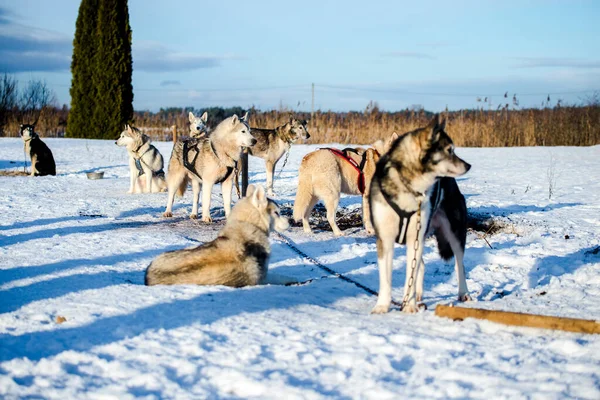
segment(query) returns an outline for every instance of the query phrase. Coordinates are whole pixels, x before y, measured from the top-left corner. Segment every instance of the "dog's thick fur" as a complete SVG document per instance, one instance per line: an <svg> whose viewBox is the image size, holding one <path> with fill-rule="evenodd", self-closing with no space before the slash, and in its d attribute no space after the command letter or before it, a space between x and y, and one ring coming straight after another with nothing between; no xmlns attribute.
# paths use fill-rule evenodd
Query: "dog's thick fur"
<svg viewBox="0 0 600 400"><path fill-rule="evenodd" d="M237 202L233 208L224 228L220 232L215 240L195 248L174 251L165 253L156 258L146 270L145 285L169 284L225 285L235 287L271 283L267 276L270 253L269 232L273 230L282 231L289 227L287 219L281 216L277 204L266 197L262 186L250 185L247 190L247 196ZM282 280L277 283L287 283Z"/></svg>
<svg viewBox="0 0 600 400"><path fill-rule="evenodd" d="M129 155L130 179L130 186L127 193L154 193L166 191L166 184L164 170L164 161L162 156L156 147L151 144L151 138L136 128L127 124L115 144L126 148Z"/></svg>
<svg viewBox="0 0 600 400"><path fill-rule="evenodd" d="M299 182L294 204L293 217L296 222L302 220L304 231L310 233L309 217L314 206L319 200L323 200L327 211L327 219L335 236L339 236L343 234L336 223L335 216L341 193L356 195L361 195L358 185L359 172L350 163L327 149L320 149L306 155L303 159L299 169ZM368 199L371 179L375 171L376 163L397 136L395 132L386 144L380 140L373 144L373 148L349 148L342 151L359 165L363 164L363 171L365 186L363 196L363 225L369 234L375 234L371 223Z"/></svg>
<svg viewBox="0 0 600 400"><path fill-rule="evenodd" d="M462 175L470 169L470 165L455 155L453 142L445 131L445 120L440 123L437 115L428 126L405 134L395 141L388 153L379 160L371 185L370 198L372 224L376 230L380 286L378 299L372 313L388 313L391 301L392 269L395 242L407 243L407 266L404 293L405 304L403 312L417 312L417 304L422 298L423 292L424 264L422 258L425 237L429 231L437 237L439 253L445 260L455 256L455 265L458 281L458 297L460 301L469 300L463 261L466 238L466 202L458 187L454 177ZM417 228L419 203L421 207L420 229ZM415 251L415 239L418 239L418 247ZM413 271L412 265L413 258L416 262Z"/></svg>
<svg viewBox="0 0 600 400"><path fill-rule="evenodd" d="M274 174L277 163L286 152L290 150L292 144L299 139L309 139L310 135L306 127L306 121L302 121L290 116L290 120L283 125L273 129L265 129L252 127L251 132L257 141L256 145L249 149L249 154L265 160L266 166L267 195L274 196L273 188Z"/></svg>
<svg viewBox="0 0 600 400"><path fill-rule="evenodd" d="M167 183L169 193L167 206L164 217L172 217L172 208L174 200L176 194L182 196L187 188L188 182L192 181L193 195L193 205L190 218L196 219L198 215L199 194L202 188L202 222L212 222L210 215L210 206L212 187L218 183L222 183L222 193L225 213L227 217L231 210L231 193L234 176L233 172L240 158L243 147L250 147L256 143L245 120L241 119L234 115L221 122L208 137L177 142L174 146L169 163ZM188 150L184 164L184 149L187 145ZM193 170L187 168L186 164L190 165Z"/></svg>
<svg viewBox="0 0 600 400"><path fill-rule="evenodd" d="M208 115L206 111L200 117L196 116L190 111L188 116L190 124L190 138L200 138L208 135L208 128L207 123Z"/></svg>
<svg viewBox="0 0 600 400"><path fill-rule="evenodd" d="M56 175L56 167L52 152L35 131L35 125L24 124L20 126L20 134L24 142L25 150L29 155L31 160L31 176L35 176Z"/></svg>

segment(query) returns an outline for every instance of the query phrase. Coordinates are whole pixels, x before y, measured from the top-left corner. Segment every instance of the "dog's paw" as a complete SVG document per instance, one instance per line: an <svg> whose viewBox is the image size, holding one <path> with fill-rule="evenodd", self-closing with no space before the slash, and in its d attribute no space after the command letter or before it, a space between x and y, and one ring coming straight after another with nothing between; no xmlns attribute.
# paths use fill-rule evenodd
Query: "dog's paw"
<svg viewBox="0 0 600 400"><path fill-rule="evenodd" d="M402 312L411 314L419 312L418 311L418 305L415 303L417 302L407 302L402 309Z"/></svg>
<svg viewBox="0 0 600 400"><path fill-rule="evenodd" d="M198 216L197 214L190 214L190 219L195 220L199 217Z"/></svg>
<svg viewBox="0 0 600 400"><path fill-rule="evenodd" d="M371 310L371 314L384 314L389 312L389 305L377 305Z"/></svg>
<svg viewBox="0 0 600 400"><path fill-rule="evenodd" d="M209 216L205 217L202 217L202 222L208 223L212 223L213 221L211 217Z"/></svg>
<svg viewBox="0 0 600 400"><path fill-rule="evenodd" d="M472 301L472 299L470 295L467 293L463 293L465 294L459 294L458 299L458 301L463 302Z"/></svg>
<svg viewBox="0 0 600 400"><path fill-rule="evenodd" d="M169 211L163 213L163 217L164 217L168 218L173 217L173 213Z"/></svg>
<svg viewBox="0 0 600 400"><path fill-rule="evenodd" d="M342 231L338 230L339 231L334 231L334 236L339 237L344 236L344 233Z"/></svg>
<svg viewBox="0 0 600 400"><path fill-rule="evenodd" d="M422 297L423 297L422 293L416 292L416 301L418 302L422 301Z"/></svg>

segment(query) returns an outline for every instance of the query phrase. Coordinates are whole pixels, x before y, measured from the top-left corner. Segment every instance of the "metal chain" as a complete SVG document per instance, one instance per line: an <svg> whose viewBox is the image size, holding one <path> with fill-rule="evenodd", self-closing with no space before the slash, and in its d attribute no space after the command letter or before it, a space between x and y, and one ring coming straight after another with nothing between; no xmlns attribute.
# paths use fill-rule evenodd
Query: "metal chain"
<svg viewBox="0 0 600 400"><path fill-rule="evenodd" d="M281 174L287 163L289 156L291 148L291 147L287 150L286 157L285 156L284 162L278 174L277 173L277 178L279 178Z"/></svg>
<svg viewBox="0 0 600 400"><path fill-rule="evenodd" d="M418 204L417 216L417 220L416 225L417 223L416 235L414 245L414 253L412 262L411 267L410 276L407 289L402 302L401 309L403 310L407 303L409 294L414 283L415 274L415 270L417 265L417 254L419 247L419 236L421 228L421 200ZM410 273L407 270L406 273Z"/></svg>
<svg viewBox="0 0 600 400"><path fill-rule="evenodd" d="M292 240L279 232L274 231L274 234L279 238L278 240L286 245L297 254L332 276L352 284L366 292L377 297L379 293L366 286L324 265L298 248ZM300 285L309 283L315 280L322 279L323 278L315 278L302 282L297 283ZM391 303L396 306L400 307L401 305L392 299Z"/></svg>

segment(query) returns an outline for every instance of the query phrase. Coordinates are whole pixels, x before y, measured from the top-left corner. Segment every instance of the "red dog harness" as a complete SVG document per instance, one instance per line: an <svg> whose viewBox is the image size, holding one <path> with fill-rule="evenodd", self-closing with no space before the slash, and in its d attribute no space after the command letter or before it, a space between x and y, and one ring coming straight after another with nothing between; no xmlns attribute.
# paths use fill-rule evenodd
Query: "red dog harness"
<svg viewBox="0 0 600 400"><path fill-rule="evenodd" d="M320 148L323 150L328 150L343 159L349 163L354 167L358 174L357 183L358 188L361 194L364 194L365 188L365 181L364 174L361 167L364 167L364 163L366 152L363 156L363 161L360 166L355 160L350 158L343 152L337 149L331 148Z"/></svg>

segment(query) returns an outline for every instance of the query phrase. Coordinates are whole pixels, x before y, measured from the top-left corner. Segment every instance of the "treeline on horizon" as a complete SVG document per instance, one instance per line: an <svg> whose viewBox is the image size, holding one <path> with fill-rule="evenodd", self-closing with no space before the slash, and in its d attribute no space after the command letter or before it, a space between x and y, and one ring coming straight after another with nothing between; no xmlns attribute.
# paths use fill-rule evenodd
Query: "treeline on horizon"
<svg viewBox="0 0 600 400"><path fill-rule="evenodd" d="M175 107L161 109L157 112L145 111L134 111L132 124L148 134L155 140L171 140L173 125L177 130L179 137L185 136L189 130L188 112L197 114L208 111L208 125L213 128L224 119L234 114L242 115L248 110L251 127L273 128L284 124L291 115L307 120L311 138L308 143L368 144L387 137L393 132L404 133L425 125L434 113L421 109L407 109L400 111L381 111L376 103L371 102L363 111L336 112L330 111L315 111L312 120L309 112L294 111L286 109L262 111L254 108L246 109L239 107L211 107L207 108ZM447 119L447 130L457 146L474 147L541 146L584 146L600 144L600 103L596 96L584 105L572 106L557 105L543 108L511 108L507 106L494 110L474 109L442 112ZM40 135L47 137L63 137L67 125L69 110L66 106L61 107L47 106L41 113L36 129ZM8 116L3 131L4 136L18 136L19 125L30 121L20 121L24 114L15 109Z"/></svg>

